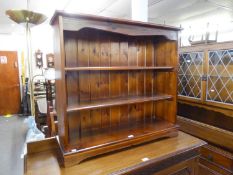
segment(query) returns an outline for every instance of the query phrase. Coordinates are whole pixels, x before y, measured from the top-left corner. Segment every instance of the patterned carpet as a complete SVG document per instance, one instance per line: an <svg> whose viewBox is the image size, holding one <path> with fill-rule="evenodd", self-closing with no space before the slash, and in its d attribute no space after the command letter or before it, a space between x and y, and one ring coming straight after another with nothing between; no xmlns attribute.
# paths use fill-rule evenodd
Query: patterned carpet
<svg viewBox="0 0 233 175"><path fill-rule="evenodd" d="M12 116L8 116L6 117L0 116L0 175L23 175L24 167L24 161L22 157L21 157L23 152L25 139L26 137L27 130L27 126L24 122L25 117L20 117L16 115Z"/></svg>

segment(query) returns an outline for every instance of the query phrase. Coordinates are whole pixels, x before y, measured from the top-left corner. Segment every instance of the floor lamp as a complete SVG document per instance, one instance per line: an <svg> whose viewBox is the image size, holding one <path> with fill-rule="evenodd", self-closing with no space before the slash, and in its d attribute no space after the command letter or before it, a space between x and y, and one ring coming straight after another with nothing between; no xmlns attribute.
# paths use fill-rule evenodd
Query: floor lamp
<svg viewBox="0 0 233 175"><path fill-rule="evenodd" d="M33 90L33 84L32 79L33 75L32 66L32 57L31 38L31 32L30 28L36 25L38 25L44 22L47 18L45 15L31 11L28 10L28 0L27 2L27 10L8 10L7 9L6 14L10 19L19 24L21 24L25 27L26 31L27 50L27 56L28 72L30 88L30 99L31 115L34 116L35 116L34 93Z"/></svg>

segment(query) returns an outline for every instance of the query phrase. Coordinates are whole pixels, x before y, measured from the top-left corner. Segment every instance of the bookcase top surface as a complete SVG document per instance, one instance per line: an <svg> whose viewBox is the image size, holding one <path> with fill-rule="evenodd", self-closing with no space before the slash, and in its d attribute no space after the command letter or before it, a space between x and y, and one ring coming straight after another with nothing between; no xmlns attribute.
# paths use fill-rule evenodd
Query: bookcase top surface
<svg viewBox="0 0 233 175"><path fill-rule="evenodd" d="M106 17L93 15L87 14L76 13L76 14L64 12L65 11L56 10L50 21L50 23L52 26L58 16L66 17L70 18L85 19L100 21L110 22L114 23L125 24L139 26L147 27L152 28L162 29L166 30L179 31L183 29L179 27L170 26L168 25L164 25L158 24L145 22L137 21L123 19L113 18Z"/></svg>

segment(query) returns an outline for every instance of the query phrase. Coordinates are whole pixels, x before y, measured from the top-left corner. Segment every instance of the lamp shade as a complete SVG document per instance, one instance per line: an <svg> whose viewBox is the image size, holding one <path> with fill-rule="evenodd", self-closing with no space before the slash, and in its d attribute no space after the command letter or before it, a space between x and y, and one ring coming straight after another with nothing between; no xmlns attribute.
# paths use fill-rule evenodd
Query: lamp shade
<svg viewBox="0 0 233 175"><path fill-rule="evenodd" d="M6 14L10 19L19 24L24 24L28 23L31 26L38 25L44 22L47 18L46 16L40 13L35 12L27 10L8 10L7 9Z"/></svg>

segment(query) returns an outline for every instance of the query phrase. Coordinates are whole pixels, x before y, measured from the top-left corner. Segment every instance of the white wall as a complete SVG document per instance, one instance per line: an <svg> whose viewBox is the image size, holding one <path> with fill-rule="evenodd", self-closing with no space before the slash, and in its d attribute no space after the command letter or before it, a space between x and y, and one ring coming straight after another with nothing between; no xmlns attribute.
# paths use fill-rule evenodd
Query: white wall
<svg viewBox="0 0 233 175"><path fill-rule="evenodd" d="M50 25L46 24L47 25L40 25L32 28L31 31L31 35L32 43L31 41L32 46L33 66L35 75L38 71L35 64L35 59L34 54L36 50L40 49L43 53L44 63L44 67L46 67L46 54L49 53L53 53L53 31ZM26 58L26 53L27 55L26 48L26 38L25 33L20 34L16 34L12 33L14 34L0 34L0 50L11 51L17 51L19 55L19 61L21 58L21 52L24 51L25 55L25 60Z"/></svg>
<svg viewBox="0 0 233 175"><path fill-rule="evenodd" d="M51 53L53 53L53 31L50 25L48 24L43 24L45 25L36 26L31 29L32 47L32 53L33 75L36 75L41 74L41 70L37 69L35 63L35 59L34 55L35 51L39 49L42 51L43 55L43 67L46 67L46 54ZM21 56L22 52L24 52L24 58L26 62L27 57L26 42L26 38L25 33L20 34L16 34L12 33L14 34L0 34L0 50L3 51L17 51L18 53L19 76L20 82L21 80L22 71Z"/></svg>
<svg viewBox="0 0 233 175"><path fill-rule="evenodd" d="M10 34L0 34L0 50L13 51L20 50L24 47L24 43L22 43L22 40L24 40L22 35Z"/></svg>
<svg viewBox="0 0 233 175"><path fill-rule="evenodd" d="M207 29L206 30L207 23L189 23L182 26L184 29L185 30L181 31L181 46L186 46L190 45L188 38L190 35L194 34L194 40L200 40L202 35L206 33ZM224 22L226 23L218 24L212 24L212 26L210 22L210 26L208 30L210 33L210 38L208 38L212 40L215 39L216 30L218 30L218 33L217 42L229 41L233 41L233 22Z"/></svg>
<svg viewBox="0 0 233 175"><path fill-rule="evenodd" d="M184 30L181 33L181 45L185 46L189 44L188 39L189 35L195 34L196 41L200 39L202 34L205 34L207 30L210 32L211 36L210 40L211 39L215 39L215 31L218 30L218 36L217 40L218 42L229 41L233 41L233 25L232 16L227 13L220 13L216 12L202 17L198 17L184 21L182 21L181 25ZM207 29L207 23L209 23L209 28Z"/></svg>
<svg viewBox="0 0 233 175"><path fill-rule="evenodd" d="M33 63L32 61L33 67L33 75L37 75L41 74L41 70L36 67L34 53L39 49L43 54L43 66L44 68L47 67L46 56L46 54L51 53L53 53L53 32L52 27L48 24L44 24L46 25L41 25L34 27L31 29L32 45L32 49Z"/></svg>

